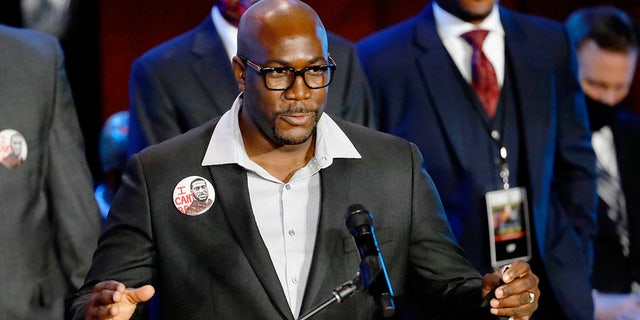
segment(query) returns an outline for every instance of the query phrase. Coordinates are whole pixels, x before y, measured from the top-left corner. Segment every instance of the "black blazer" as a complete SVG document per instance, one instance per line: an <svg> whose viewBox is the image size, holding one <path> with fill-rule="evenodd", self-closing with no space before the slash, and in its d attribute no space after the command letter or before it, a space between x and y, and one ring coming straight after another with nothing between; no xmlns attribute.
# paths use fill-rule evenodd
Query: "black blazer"
<svg viewBox="0 0 640 320"><path fill-rule="evenodd" d="M79 296L91 293L92 285L101 280L114 279L134 288L149 283L156 287L160 303L160 313L164 319L294 319L254 219L249 198L246 171L236 164L205 166L201 163L217 120L213 120L176 138L150 147L131 157L120 189L115 198L90 271ZM466 260L451 233L435 188L422 166L421 156L416 146L398 138L340 120L336 120L361 155L361 159L335 159L329 167L321 170L321 208L312 265L301 309L302 315L329 297L334 288L354 276L360 261L352 237L345 226L344 216L348 207L358 202L372 212L380 247L398 303L398 314L404 319L418 319L417 306L427 308L439 304L446 306L449 315L477 319L489 314L479 310L481 277ZM187 176L201 176L210 181L215 188L215 200L210 210L198 216L187 216L178 212L171 197L177 183ZM357 293L343 303L331 305L313 319L347 319L362 320L374 318L375 304L367 294ZM83 319L82 310L76 310L76 319Z"/></svg>

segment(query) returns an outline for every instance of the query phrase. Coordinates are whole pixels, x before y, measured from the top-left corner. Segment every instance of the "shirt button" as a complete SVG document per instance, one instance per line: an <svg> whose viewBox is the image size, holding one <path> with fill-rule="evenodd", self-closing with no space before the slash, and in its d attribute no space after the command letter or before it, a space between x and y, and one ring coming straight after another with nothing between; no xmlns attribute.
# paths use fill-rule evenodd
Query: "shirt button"
<svg viewBox="0 0 640 320"><path fill-rule="evenodd" d="M497 141L498 140L502 137L501 136L499 132L495 130L494 129L491 133L491 137L495 140Z"/></svg>
<svg viewBox="0 0 640 320"><path fill-rule="evenodd" d="M291 279L292 283L297 284L298 280L296 277L292 277Z"/></svg>
<svg viewBox="0 0 640 320"><path fill-rule="evenodd" d="M291 188L290 184L286 184L285 186L286 190L290 190Z"/></svg>
<svg viewBox="0 0 640 320"><path fill-rule="evenodd" d="M289 230L288 233L290 236L295 236L295 231L293 230Z"/></svg>

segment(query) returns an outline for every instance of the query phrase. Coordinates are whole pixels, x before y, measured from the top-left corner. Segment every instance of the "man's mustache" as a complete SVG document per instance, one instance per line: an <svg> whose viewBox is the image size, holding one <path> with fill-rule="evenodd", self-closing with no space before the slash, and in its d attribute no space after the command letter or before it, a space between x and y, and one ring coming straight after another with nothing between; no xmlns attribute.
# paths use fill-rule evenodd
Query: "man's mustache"
<svg viewBox="0 0 640 320"><path fill-rule="evenodd" d="M298 107L289 109L285 110L279 111L275 114L278 115L287 115L302 114L317 113L317 110L313 109Z"/></svg>

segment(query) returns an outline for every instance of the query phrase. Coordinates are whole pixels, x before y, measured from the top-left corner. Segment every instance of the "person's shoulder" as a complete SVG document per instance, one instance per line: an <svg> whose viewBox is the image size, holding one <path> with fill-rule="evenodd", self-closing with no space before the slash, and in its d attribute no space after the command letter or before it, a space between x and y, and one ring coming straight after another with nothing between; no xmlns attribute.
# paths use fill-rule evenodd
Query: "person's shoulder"
<svg viewBox="0 0 640 320"><path fill-rule="evenodd" d="M636 133L640 134L640 113L624 110L620 110L617 116L616 121L616 125L620 127Z"/></svg>
<svg viewBox="0 0 640 320"><path fill-rule="evenodd" d="M419 19L420 15L417 15L372 33L368 35L362 39L357 43L358 47L368 45L374 43L379 43L384 41L390 42L402 40L408 36L412 34L412 31L415 27Z"/></svg>
<svg viewBox="0 0 640 320"><path fill-rule="evenodd" d="M412 143L400 137L372 129L364 126L339 119L334 119L339 128L341 129L355 148L365 161L358 162L360 165L369 166L378 170L385 168L390 169L404 168L412 164L416 155L420 153L417 147Z"/></svg>
<svg viewBox="0 0 640 320"><path fill-rule="evenodd" d="M351 122L334 117L331 118L355 145L371 145L384 150L384 146L392 145L401 146L405 146L409 144L408 141L400 137L373 129L362 125Z"/></svg>
<svg viewBox="0 0 640 320"><path fill-rule="evenodd" d="M334 33L327 32L327 39L329 47L329 51L332 57L337 61L348 64L352 62L350 56L355 55L355 44L352 42Z"/></svg>
<svg viewBox="0 0 640 320"><path fill-rule="evenodd" d="M33 30L25 28L19 28L0 24L0 37L9 40L20 42L27 42L27 43L43 41L56 41L56 37L52 35L38 31Z"/></svg>
<svg viewBox="0 0 640 320"><path fill-rule="evenodd" d="M640 112L630 109L621 109L617 115L611 126L613 133L617 150L624 157L631 157L636 159L640 157L640 139L637 138L640 136ZM628 158L624 162L628 162ZM633 163L638 162L634 160Z"/></svg>
<svg viewBox="0 0 640 320"><path fill-rule="evenodd" d="M7 70L13 70L25 74L29 74L28 78L33 80L38 79L50 79L50 76L54 74L48 66L59 64L63 61L63 53L58 39L54 36L41 32L28 29L8 27L4 25L0 27L0 42L2 49L0 65ZM14 63L21 60L20 64Z"/></svg>
<svg viewBox="0 0 640 320"><path fill-rule="evenodd" d="M354 43L347 39L337 34L327 31L327 38L329 45L330 48L341 48L350 49L350 50L354 47Z"/></svg>
<svg viewBox="0 0 640 320"><path fill-rule="evenodd" d="M568 65L569 49L570 44L567 33L562 23L547 18L516 12L500 7L500 17L505 32L506 46L526 50L532 55L537 55L539 58L528 62L533 66L554 66L558 68L564 68Z"/></svg>
<svg viewBox="0 0 640 320"><path fill-rule="evenodd" d="M388 54L392 52L399 54L407 50L407 47L411 45L414 40L419 28L427 27L431 24L424 22L429 12L429 6L416 15L372 33L358 41L356 44L357 49L361 56L368 57L374 56L377 54ZM381 58L386 59L386 56Z"/></svg>
<svg viewBox="0 0 640 320"><path fill-rule="evenodd" d="M549 32L564 33L564 26L562 23L545 17L513 11L504 7L500 6L500 16L503 21L503 25L506 28L516 25L520 26L523 30L531 32L543 32L545 31Z"/></svg>
<svg viewBox="0 0 640 320"><path fill-rule="evenodd" d="M177 136L168 139L157 144L152 145L145 148L138 153L140 157L144 161L161 161L177 158L185 159L185 161L194 159L198 162L202 160L211 137L220 117L217 117L199 126Z"/></svg>
<svg viewBox="0 0 640 320"><path fill-rule="evenodd" d="M129 172L134 167L141 168L149 178L154 181L161 181L164 179L173 180L168 178L192 169L200 168L216 123L218 119L214 119L200 126L179 135L146 147L140 151L131 155L127 161L125 172Z"/></svg>
<svg viewBox="0 0 640 320"><path fill-rule="evenodd" d="M45 33L24 28L17 28L4 25L0 25L0 40L2 43L3 50L13 50L23 52L38 52L42 51L49 52L54 50L59 45L56 37Z"/></svg>
<svg viewBox="0 0 640 320"><path fill-rule="evenodd" d="M144 61L148 63L159 63L165 61L179 61L180 57L188 53L192 48L197 35L200 32L210 24L213 29L213 24L209 22L210 18L207 17L204 22L193 28L183 33L158 44L145 52L135 60L138 61Z"/></svg>

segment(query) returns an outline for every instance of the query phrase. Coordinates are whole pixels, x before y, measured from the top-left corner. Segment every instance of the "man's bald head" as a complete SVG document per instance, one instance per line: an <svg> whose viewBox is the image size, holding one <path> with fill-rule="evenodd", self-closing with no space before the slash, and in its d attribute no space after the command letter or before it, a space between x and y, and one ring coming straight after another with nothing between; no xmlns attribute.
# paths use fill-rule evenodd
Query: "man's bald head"
<svg viewBox="0 0 640 320"><path fill-rule="evenodd" d="M238 55L249 57L256 54L263 54L267 47L277 45L283 42L297 37L315 35L321 43L323 52L325 56L328 51L326 32L318 15L311 7L301 1L293 0L262 0L251 6L240 19L238 30Z"/></svg>

